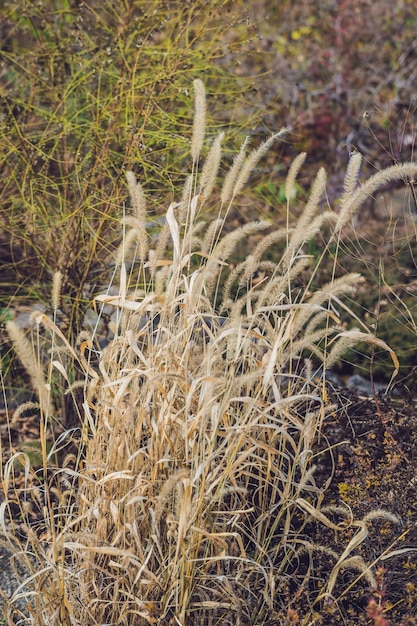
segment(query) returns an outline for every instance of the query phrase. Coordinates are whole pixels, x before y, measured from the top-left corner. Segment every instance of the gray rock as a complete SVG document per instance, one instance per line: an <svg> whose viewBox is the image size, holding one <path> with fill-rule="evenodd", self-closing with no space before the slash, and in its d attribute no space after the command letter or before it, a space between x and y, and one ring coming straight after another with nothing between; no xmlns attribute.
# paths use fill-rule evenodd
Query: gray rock
<svg viewBox="0 0 417 626"><path fill-rule="evenodd" d="M9 600L18 589L22 580L25 576L25 572L23 566L8 548L0 544L0 624L1 618L6 619L6 615L5 611ZM23 624L24 619L29 617L27 606L27 601L24 596L24 589L17 593L18 598L13 603L15 610L15 618L12 622L8 621L3 623L18 624ZM30 575L26 573L26 576Z"/></svg>
<svg viewBox="0 0 417 626"><path fill-rule="evenodd" d="M373 386L370 381L359 375L353 375L348 379L347 383L347 387L356 391L360 394L369 397L373 397L374 393L385 389L386 385L380 383L376 383L375 382Z"/></svg>

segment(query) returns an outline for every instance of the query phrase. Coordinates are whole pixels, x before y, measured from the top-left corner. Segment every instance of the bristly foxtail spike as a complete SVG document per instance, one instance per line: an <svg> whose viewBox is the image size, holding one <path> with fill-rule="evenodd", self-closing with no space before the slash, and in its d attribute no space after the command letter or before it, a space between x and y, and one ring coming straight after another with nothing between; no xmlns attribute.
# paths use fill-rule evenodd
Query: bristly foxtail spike
<svg viewBox="0 0 417 626"><path fill-rule="evenodd" d="M350 154L351 155L346 171L344 182L344 190L347 196L351 194L355 191L358 183L358 177L360 169L362 162L362 157L361 153L356 150Z"/></svg>
<svg viewBox="0 0 417 626"><path fill-rule="evenodd" d="M199 78L193 81L195 96L193 131L191 150L192 159L194 163L198 161L204 140L206 123L206 94L204 84Z"/></svg>
<svg viewBox="0 0 417 626"><path fill-rule="evenodd" d="M126 174L132 210L134 211L136 238L138 245L138 255L140 260L144 262L147 257L148 251L148 244L146 228L147 213L146 212L146 200L144 191L142 185L137 180L135 174L131 171L127 171Z"/></svg>
<svg viewBox="0 0 417 626"><path fill-rule="evenodd" d="M295 185L296 179L301 168L306 158L307 154L306 152L301 152L293 161L290 167L286 178L285 185L285 197L288 202L294 197L295 189Z"/></svg>
<svg viewBox="0 0 417 626"><path fill-rule="evenodd" d="M281 138L290 131L288 128L282 128L281 130L273 135L259 146L259 147L251 152L244 163L243 163L233 188L232 197L236 196L242 190L260 159L266 154L276 140Z"/></svg>
<svg viewBox="0 0 417 626"><path fill-rule="evenodd" d="M61 296L61 291L63 276L60 271L56 271L53 276L52 293L52 302L54 310L58 310L60 306Z"/></svg>
<svg viewBox="0 0 417 626"><path fill-rule="evenodd" d="M233 196L233 191L236 180L245 160L246 154L246 149L249 138L250 137L246 137L237 156L235 158L231 167L227 173L225 177L224 182L221 193L221 200L222 204L224 204L231 200Z"/></svg>
<svg viewBox="0 0 417 626"><path fill-rule="evenodd" d="M202 201L207 200L211 194L218 174L221 156L221 146L225 133L221 132L214 141L208 154L202 171L200 180L201 196Z"/></svg>

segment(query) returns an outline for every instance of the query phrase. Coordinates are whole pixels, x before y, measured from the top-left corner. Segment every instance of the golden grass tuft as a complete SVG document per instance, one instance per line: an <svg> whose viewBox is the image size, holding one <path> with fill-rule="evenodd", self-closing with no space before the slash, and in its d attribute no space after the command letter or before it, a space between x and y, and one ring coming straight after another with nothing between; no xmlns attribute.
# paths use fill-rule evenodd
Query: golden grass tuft
<svg viewBox="0 0 417 626"><path fill-rule="evenodd" d="M303 248L322 226L336 224L335 235L379 181L385 182L383 175L356 190L356 165L347 180L341 214L321 210L320 203L325 187L325 173L320 169L301 217L292 230L275 230L265 222L254 222L222 235L230 204L250 177L251 169L282 133L276 134L246 157L243 148L226 179L217 221L207 224L199 210L217 178L222 136L213 143L210 166L203 170L202 198L190 191L200 188L195 170L180 204L171 204L158 234L147 240L144 234L144 198L132 172L127 175L134 217L126 222L136 232L137 255L128 259L133 272L128 276L126 246L119 249L120 289L118 296L98 295L95 304L113 306L118 312L115 337L102 351L96 369L86 356L88 340L80 340L80 356L74 357L85 376L78 450L72 462L51 471L51 480L44 475L44 494L31 493L40 503L44 522L33 526L23 504L20 509L28 539L24 547L13 532L13 518L7 507L12 498L12 465L6 467L8 491L0 519L5 537L20 548L32 573L22 588L29 589L30 623L39 625L106 624L270 624L280 605L280 589L298 568L303 551L311 555L311 564L297 580L302 587L314 576L314 552L327 550L307 542L306 525L313 520L337 533L349 526L359 529L340 555L327 549L332 560L325 593L333 593L340 570L350 568L373 583L372 568L354 551L365 539L371 514L359 521L334 509L343 521L332 522L324 503L328 477L317 479L314 450L323 422L333 409L326 400L326 359L332 361L355 342L376 341L371 334L343 329L338 314L343 296L351 293L360 277L353 273L313 292L302 288L300 276L310 262ZM205 105L203 85L196 80L196 116L191 155L194 163L201 153L204 134ZM15 342L19 354L39 388L42 375L32 364L33 354L19 336ZM232 263L235 246L251 236L253 246L242 263ZM289 243L279 262L265 261L265 254L282 238ZM304 155L290 171L286 189L288 202ZM60 343L59 330L42 316L43 323ZM64 432L54 447L64 446L70 435ZM386 512L376 511L374 515L395 521ZM75 388L69 375L68 390Z"/></svg>

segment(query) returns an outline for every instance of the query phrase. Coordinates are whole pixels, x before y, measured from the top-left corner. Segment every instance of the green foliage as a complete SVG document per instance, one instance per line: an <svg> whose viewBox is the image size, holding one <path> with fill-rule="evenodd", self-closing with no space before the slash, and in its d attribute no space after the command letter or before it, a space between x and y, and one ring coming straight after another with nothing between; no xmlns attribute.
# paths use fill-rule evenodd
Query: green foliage
<svg viewBox="0 0 417 626"><path fill-rule="evenodd" d="M272 206L275 210L279 209L279 206L286 206L286 201L285 188L284 184L277 185L276 183L269 181L270 182L265 182L254 187L254 191L261 197L264 202ZM297 183L294 187L292 200L294 200L300 193L302 191L300 185Z"/></svg>
<svg viewBox="0 0 417 626"><path fill-rule="evenodd" d="M0 224L3 268L10 270L1 285L4 299L21 296L27 301L48 301L53 273L60 270L63 275L64 310L72 333L79 325L95 284L103 284L113 250L120 237L116 225L126 198L123 172L129 167L142 174L144 187L155 194L156 202L161 199L161 189L169 196L184 182L182 171L183 159L190 141L184 121L192 105L189 89L193 77L204 75L212 93L213 111L219 107L228 111L227 118L231 118L241 92L229 71L219 62L226 53L233 59L244 45L241 38L229 44L230 33L243 19L239 2L212 2L210 12L204 2L174 2L158 0L120 3L95 1L76 5L63 0L50 3L26 3L23 9L14 2L5 2L0 10L3 45L0 64L3 86L1 106L0 146L4 159L1 168ZM172 104L174 99L177 113L174 126ZM146 160L146 171L141 169Z"/></svg>
<svg viewBox="0 0 417 626"><path fill-rule="evenodd" d="M27 440L18 447L16 456L13 463L13 467L18 470L25 466L27 462L35 470L42 468L44 464L57 465L57 456L54 451L53 442L48 441L44 442L41 440Z"/></svg>

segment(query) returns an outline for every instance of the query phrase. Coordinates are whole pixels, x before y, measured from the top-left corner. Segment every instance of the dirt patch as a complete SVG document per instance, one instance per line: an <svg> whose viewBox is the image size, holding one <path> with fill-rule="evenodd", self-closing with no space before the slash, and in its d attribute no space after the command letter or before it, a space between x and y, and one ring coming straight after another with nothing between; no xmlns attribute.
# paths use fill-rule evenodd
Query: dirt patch
<svg viewBox="0 0 417 626"><path fill-rule="evenodd" d="M326 504L344 503L351 511L355 520L367 519L368 538L351 553L362 558L366 564L372 564L377 584L373 590L364 578L357 580L359 571L341 570L333 592L334 600L329 602L317 624L385 624L410 625L417 622L417 401L411 397L392 397L381 395L371 398L360 396L352 390L342 389L331 393L331 401L335 403L335 410L324 423L322 449L327 450L319 459L316 479L322 476L324 482L332 470L333 478L325 497ZM338 537L318 524L311 527L315 542L340 554L358 530L350 527ZM313 586L320 586L320 568L325 573L329 565L329 557L319 559L318 576ZM374 601L386 622L370 621ZM386 512L397 517L396 523L381 513ZM350 585L354 585L348 594L344 592Z"/></svg>

